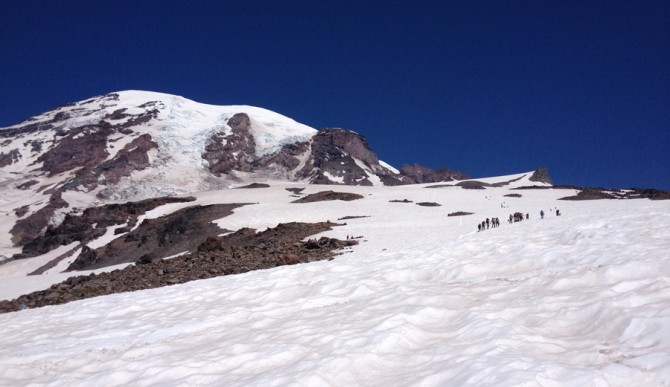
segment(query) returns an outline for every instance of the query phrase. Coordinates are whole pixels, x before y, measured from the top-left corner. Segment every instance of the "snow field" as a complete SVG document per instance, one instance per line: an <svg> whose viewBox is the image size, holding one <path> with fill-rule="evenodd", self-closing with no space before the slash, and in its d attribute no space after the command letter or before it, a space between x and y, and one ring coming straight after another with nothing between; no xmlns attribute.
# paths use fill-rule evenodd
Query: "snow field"
<svg viewBox="0 0 670 387"><path fill-rule="evenodd" d="M217 222L224 228L254 227L260 230L287 221L335 221L342 216L370 216L342 221L348 223L324 234L336 237L363 236L360 244L336 259L187 283L175 286L84 300L63 305L0 315L0 385L160 385L295 386L472 385L480 386L635 385L656 386L670 384L670 319L670 230L649 225L667 224L670 203L644 200L573 202L555 201L574 192L570 190L509 191L508 187L474 191L457 188L305 186L304 195L329 189L364 194L364 200L294 204L287 188L299 185L271 183L272 188L199 193L197 204L252 202ZM498 215L501 227L477 233L477 222ZM514 211L529 212L532 219L508 225L507 216ZM448 213L463 210L477 213L468 217L446 217ZM441 207L417 207L420 201L439 202ZM168 209L160 207L146 216L159 216ZM563 214L560 218L548 210L557 206ZM522 198L503 197L509 192L522 193ZM389 203L407 198L415 203ZM548 214L541 221L539 210Z"/></svg>

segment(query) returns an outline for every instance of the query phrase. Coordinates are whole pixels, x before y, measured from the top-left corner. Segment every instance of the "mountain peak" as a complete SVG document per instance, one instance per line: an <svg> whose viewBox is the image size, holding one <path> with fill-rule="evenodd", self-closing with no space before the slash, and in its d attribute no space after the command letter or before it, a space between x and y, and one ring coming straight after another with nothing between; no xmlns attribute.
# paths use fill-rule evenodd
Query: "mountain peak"
<svg viewBox="0 0 670 387"><path fill-rule="evenodd" d="M11 190L10 196L16 197L15 218L5 230L12 235L13 243L20 244L44 232L48 225L57 223L75 206L84 208L93 204L139 200L162 196L186 195L195 192L225 188L233 184L263 180L286 180L307 183L357 185L394 185L421 182L407 176L380 160L362 135L346 129L330 128L319 131L280 114L258 107L241 105L221 106L203 104L180 96L140 90L127 90L110 93L63 105L7 128L0 128L0 182Z"/></svg>

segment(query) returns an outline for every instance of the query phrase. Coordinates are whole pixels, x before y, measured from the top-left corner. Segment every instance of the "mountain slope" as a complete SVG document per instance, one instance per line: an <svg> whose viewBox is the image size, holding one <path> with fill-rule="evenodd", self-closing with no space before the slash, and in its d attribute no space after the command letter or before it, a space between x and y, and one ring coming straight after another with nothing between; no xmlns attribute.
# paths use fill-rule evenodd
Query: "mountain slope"
<svg viewBox="0 0 670 387"><path fill-rule="evenodd" d="M231 185L273 179L323 184L372 185L395 185L422 182L420 175L407 175L380 161L362 136L352 131L340 129L317 130L265 109L248 106L215 106L198 103L178 96L144 91L121 91L62 106L7 128L0 128L0 189L3 193L0 205L8 209L0 233L12 237L0 239L0 247L22 246L44 233L49 225L58 225L66 215L96 205L125 202L225 188ZM442 176L449 181L455 174Z"/></svg>
<svg viewBox="0 0 670 387"><path fill-rule="evenodd" d="M668 328L670 324L670 261L667 253L670 229L648 224L666 224L670 213L670 201L626 200L560 201L577 193L576 189L516 189L527 186L550 186L530 180L531 173L482 179L483 189L468 189L452 184L335 187L339 191L362 195L359 200L292 203L299 188L302 197L334 188L273 180L267 188L245 188L195 193L196 201L166 204L143 213L137 223L198 204L250 202L215 222L220 228L231 230L250 227L260 230L290 221L347 223L317 235L343 239L356 236L360 244L332 260L250 272L150 290L119 294L1 315L0 385L32 384L233 385L446 385L508 386L517 385L663 385L670 383ZM11 298L69 275L60 273L65 262L39 276L17 276L50 258L42 256L1 265L0 295ZM500 217L502 226L477 233L477 224L486 218ZM528 213L531 219L511 224L504 221L514 212ZM110 232L89 244L98 247L115 236ZM448 216L457 212L470 212L474 215ZM440 204L428 208L418 203Z"/></svg>

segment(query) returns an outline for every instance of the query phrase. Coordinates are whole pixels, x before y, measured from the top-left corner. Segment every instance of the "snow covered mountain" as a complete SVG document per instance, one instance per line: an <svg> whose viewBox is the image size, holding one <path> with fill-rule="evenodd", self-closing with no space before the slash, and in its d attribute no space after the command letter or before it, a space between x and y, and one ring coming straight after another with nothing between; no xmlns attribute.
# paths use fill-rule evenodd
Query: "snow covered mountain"
<svg viewBox="0 0 670 387"><path fill-rule="evenodd" d="M0 247L21 246L43 233L48 225L58 225L67 213L92 206L219 189L269 179L324 184L369 185L391 185L450 180L468 176L447 169L434 171L417 166L406 166L400 171L379 160L360 134L341 129L316 130L277 113L251 106L215 106L198 103L178 96L144 91L121 91L66 105L34 117L14 126L0 129L0 190L3 194L0 203L9 209L0 228L0 235L11 235L11 241L1 240Z"/></svg>
<svg viewBox="0 0 670 387"><path fill-rule="evenodd" d="M548 385L657 386L670 384L670 230L667 226L670 200L670 193L654 190L609 190L554 186L546 170L473 180L457 172L405 165L399 171L379 160L359 134L341 129L315 130L268 110L244 106L209 106L166 94L129 91L102 96L62 107L0 131L0 313L0 380L0 385L283 385L544 386ZM499 217L500 228L485 223Z"/></svg>

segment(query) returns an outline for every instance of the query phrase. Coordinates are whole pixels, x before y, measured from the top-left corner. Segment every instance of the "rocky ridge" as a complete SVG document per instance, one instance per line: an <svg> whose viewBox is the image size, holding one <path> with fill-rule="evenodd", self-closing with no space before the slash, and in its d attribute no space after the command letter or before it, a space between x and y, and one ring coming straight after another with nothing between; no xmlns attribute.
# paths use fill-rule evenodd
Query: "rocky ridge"
<svg viewBox="0 0 670 387"><path fill-rule="evenodd" d="M295 223L281 224L274 228L261 232L246 228L222 237L210 237L201 243L193 253L169 259L163 259L152 253L144 254L137 264L109 272L84 276L74 276L45 290L31 293L12 300L0 301L0 313L16 311L21 309L60 304L77 300L116 293L155 288L225 275L238 274L253 270L266 269L279 266L311 262L332 258L347 248L356 245L359 241L351 239L345 241L325 237L303 241L307 237L330 229L339 224L327 222L320 223Z"/></svg>

